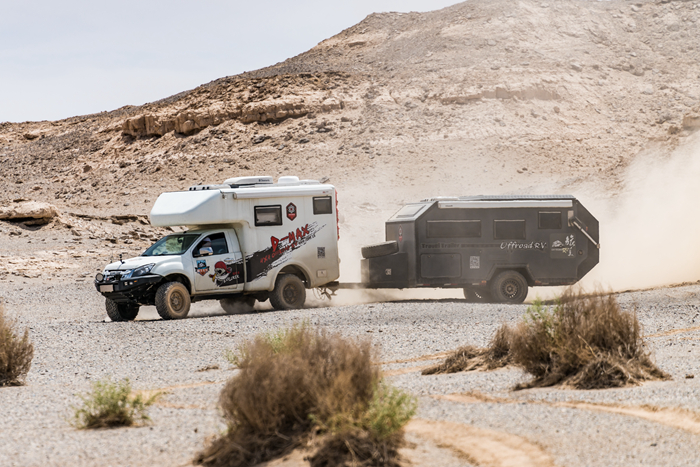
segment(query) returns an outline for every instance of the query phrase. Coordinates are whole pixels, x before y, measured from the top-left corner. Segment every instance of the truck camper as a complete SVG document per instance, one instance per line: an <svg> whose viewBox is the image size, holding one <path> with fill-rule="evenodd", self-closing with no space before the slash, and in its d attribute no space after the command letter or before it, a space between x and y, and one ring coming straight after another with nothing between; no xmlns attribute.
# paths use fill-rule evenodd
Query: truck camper
<svg viewBox="0 0 700 467"><path fill-rule="evenodd" d="M362 288L462 288L467 300L520 303L526 298L529 286L557 286L575 284L599 262L599 223L573 195L556 196L483 196L428 199L405 205L385 223L386 242L362 248Z"/></svg>
<svg viewBox="0 0 700 467"><path fill-rule="evenodd" d="M290 176L281 176L276 184L270 176L230 178L222 184L192 186L187 191L161 193L150 212L151 225L163 227L181 226L189 230L165 236L137 257L111 263L94 279L97 290L106 297L107 314L114 321L134 320L141 305L154 305L163 319L180 319L187 316L191 302L212 299L218 300L226 312L235 312L269 298L275 309L299 308L305 303L306 289L320 287L339 278L337 209L335 188L331 185Z"/></svg>

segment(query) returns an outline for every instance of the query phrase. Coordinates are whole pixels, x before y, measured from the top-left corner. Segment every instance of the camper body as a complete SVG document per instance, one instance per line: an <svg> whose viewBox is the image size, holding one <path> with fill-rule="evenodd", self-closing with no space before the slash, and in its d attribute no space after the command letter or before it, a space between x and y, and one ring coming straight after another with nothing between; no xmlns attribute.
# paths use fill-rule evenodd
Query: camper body
<svg viewBox="0 0 700 467"><path fill-rule="evenodd" d="M405 206L386 222L386 243L364 247L361 269L363 286L370 288L407 288L420 287L463 288L466 299L518 303L526 298L528 286L554 286L575 284L599 262L598 222L574 196L488 196L429 199Z"/></svg>
<svg viewBox="0 0 700 467"><path fill-rule="evenodd" d="M156 201L150 215L152 225L161 227L178 226L189 227L187 231L170 235L160 240L138 257L111 263L96 277L95 286L106 298L108 315L114 320L134 320L140 305L155 305L160 315L167 320L186 317L190 302L209 299L218 299L226 311L234 312L269 298L275 309L301 308L305 299L305 289L319 287L339 278L338 237L336 195L333 185L284 176L275 184L270 177L246 177L226 180L222 185L195 186L186 191L162 193Z"/></svg>

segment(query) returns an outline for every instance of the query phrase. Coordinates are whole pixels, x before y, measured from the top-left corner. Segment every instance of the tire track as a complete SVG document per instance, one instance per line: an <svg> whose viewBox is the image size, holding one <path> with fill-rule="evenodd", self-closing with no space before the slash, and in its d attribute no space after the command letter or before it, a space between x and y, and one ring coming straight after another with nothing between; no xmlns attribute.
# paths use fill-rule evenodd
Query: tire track
<svg viewBox="0 0 700 467"><path fill-rule="evenodd" d="M407 425L406 430L422 438L435 442L441 447L448 447L465 457L472 463L485 467L547 467L555 465L550 455L545 452L543 448L518 436L503 432L478 428L460 423L414 419Z"/></svg>

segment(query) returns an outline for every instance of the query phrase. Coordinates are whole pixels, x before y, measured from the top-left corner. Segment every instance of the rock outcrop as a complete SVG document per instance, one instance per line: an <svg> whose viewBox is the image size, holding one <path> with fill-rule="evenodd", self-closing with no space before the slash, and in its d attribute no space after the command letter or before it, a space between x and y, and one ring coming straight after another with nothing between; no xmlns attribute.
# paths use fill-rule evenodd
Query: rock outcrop
<svg viewBox="0 0 700 467"><path fill-rule="evenodd" d="M0 208L0 220L23 222L30 225L39 225L48 223L61 214L55 206L45 202L29 201L20 201L11 205Z"/></svg>

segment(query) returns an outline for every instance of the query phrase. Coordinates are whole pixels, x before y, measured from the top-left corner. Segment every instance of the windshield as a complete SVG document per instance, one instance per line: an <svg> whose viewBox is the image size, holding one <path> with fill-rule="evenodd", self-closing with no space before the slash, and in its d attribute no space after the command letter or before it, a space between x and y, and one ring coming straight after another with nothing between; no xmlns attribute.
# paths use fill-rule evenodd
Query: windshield
<svg viewBox="0 0 700 467"><path fill-rule="evenodd" d="M199 234L188 234L177 234L166 236L158 241L144 252L141 256L153 256L176 255L181 255L186 252L199 236Z"/></svg>

